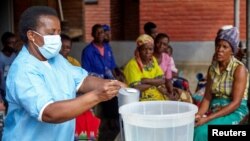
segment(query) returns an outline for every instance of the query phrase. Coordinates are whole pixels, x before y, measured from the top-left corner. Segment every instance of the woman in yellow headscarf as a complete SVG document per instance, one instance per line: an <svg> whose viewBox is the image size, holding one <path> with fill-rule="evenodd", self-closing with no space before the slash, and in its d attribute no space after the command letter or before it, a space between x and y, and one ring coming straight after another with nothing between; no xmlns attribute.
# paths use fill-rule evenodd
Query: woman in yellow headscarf
<svg viewBox="0 0 250 141"><path fill-rule="evenodd" d="M125 67L124 72L126 79L128 85L137 89L140 90L141 94L140 100L142 101L161 100L165 100L169 98L165 95L166 91L164 86L165 84L165 80L163 76L163 72L158 64L156 60L153 56L154 47L154 43L153 38L148 35L144 34L139 36L136 42L137 43L137 47L135 51L135 57L131 59Z"/></svg>

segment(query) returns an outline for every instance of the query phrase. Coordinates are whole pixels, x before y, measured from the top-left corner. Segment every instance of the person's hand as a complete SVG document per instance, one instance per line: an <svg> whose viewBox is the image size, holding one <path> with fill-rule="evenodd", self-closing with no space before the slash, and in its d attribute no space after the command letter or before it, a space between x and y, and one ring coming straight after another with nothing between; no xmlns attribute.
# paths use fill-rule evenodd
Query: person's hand
<svg viewBox="0 0 250 141"><path fill-rule="evenodd" d="M163 85L161 85L156 88L163 94L167 96L167 90L165 86Z"/></svg>
<svg viewBox="0 0 250 141"><path fill-rule="evenodd" d="M98 93L98 97L100 101L106 101L111 99L116 96L117 96L118 92L120 88L125 86L122 82L115 80L108 80L104 83L105 84L99 87L101 88L97 89Z"/></svg>
<svg viewBox="0 0 250 141"><path fill-rule="evenodd" d="M175 88L173 88L173 92L168 94L168 97L172 100L178 100L180 98L181 92L181 91Z"/></svg>
<svg viewBox="0 0 250 141"><path fill-rule="evenodd" d="M195 126L199 126L209 121L208 117L206 116L202 116L198 114L196 114L195 117Z"/></svg>
<svg viewBox="0 0 250 141"><path fill-rule="evenodd" d="M127 88L128 87L127 84L124 83L120 81L116 80L111 80L113 81L119 85L120 85L121 88Z"/></svg>
<svg viewBox="0 0 250 141"><path fill-rule="evenodd" d="M175 101L179 99L179 95L177 94L171 93L173 94L169 94L168 96L170 99Z"/></svg>
<svg viewBox="0 0 250 141"><path fill-rule="evenodd" d="M199 114L195 114L195 121L200 119L202 116Z"/></svg>

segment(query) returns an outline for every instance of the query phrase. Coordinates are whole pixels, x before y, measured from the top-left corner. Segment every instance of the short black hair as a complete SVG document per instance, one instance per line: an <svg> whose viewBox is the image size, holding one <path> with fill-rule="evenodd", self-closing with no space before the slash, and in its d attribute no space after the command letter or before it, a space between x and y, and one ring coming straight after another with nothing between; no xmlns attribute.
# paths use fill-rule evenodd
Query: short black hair
<svg viewBox="0 0 250 141"><path fill-rule="evenodd" d="M49 15L53 16L58 17L57 12L53 8L45 6L33 6L26 9L22 14L19 23L19 32L21 40L25 43L29 42L26 34L28 30L36 30L38 23L37 23L40 16L45 15Z"/></svg>
<svg viewBox="0 0 250 141"><path fill-rule="evenodd" d="M69 36L65 34L63 34L59 35L61 36L61 41L65 40L72 41L72 40Z"/></svg>
<svg viewBox="0 0 250 141"><path fill-rule="evenodd" d="M154 23L152 22L148 22L144 24L144 31L146 34L150 34L152 29L156 28L158 26Z"/></svg>
<svg viewBox="0 0 250 141"><path fill-rule="evenodd" d="M102 28L103 29L102 25L100 24L95 24L92 28L92 32L91 33L92 37L94 37L97 30L97 29Z"/></svg>
<svg viewBox="0 0 250 141"><path fill-rule="evenodd" d="M162 38L168 38L168 41L170 41L170 40L169 36L165 33L161 33L157 34L157 35L155 39L155 43L159 42Z"/></svg>
<svg viewBox="0 0 250 141"><path fill-rule="evenodd" d="M4 47L7 43L9 38L15 37L15 34L11 32L7 32L3 33L3 35L1 37L1 41Z"/></svg>

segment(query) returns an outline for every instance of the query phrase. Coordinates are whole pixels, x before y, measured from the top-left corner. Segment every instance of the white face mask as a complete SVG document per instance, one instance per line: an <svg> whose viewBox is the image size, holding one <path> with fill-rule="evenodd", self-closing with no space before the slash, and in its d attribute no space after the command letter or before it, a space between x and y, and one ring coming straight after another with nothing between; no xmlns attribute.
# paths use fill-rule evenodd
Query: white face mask
<svg viewBox="0 0 250 141"><path fill-rule="evenodd" d="M62 44L60 35L45 35L43 36L39 33L35 31L32 31L35 33L42 37L43 37L44 41L44 45L40 47L33 41L33 42L38 48L41 54L47 59L53 58L54 57L59 54L59 53L61 49Z"/></svg>

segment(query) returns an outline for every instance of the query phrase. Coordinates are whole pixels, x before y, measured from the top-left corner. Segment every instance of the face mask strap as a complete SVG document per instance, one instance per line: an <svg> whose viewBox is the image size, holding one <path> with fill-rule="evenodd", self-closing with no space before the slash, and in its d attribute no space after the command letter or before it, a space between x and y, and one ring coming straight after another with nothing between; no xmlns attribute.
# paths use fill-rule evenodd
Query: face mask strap
<svg viewBox="0 0 250 141"><path fill-rule="evenodd" d="M39 33L33 30L31 31L33 32L42 37L44 36Z"/></svg>
<svg viewBox="0 0 250 141"><path fill-rule="evenodd" d="M38 48L40 47L34 42L36 41L32 40L33 44Z"/></svg>
<svg viewBox="0 0 250 141"><path fill-rule="evenodd" d="M43 37L41 34L33 30L31 31L33 32L42 37ZM33 44L37 47L39 48L38 44L35 43L35 40L32 40Z"/></svg>

